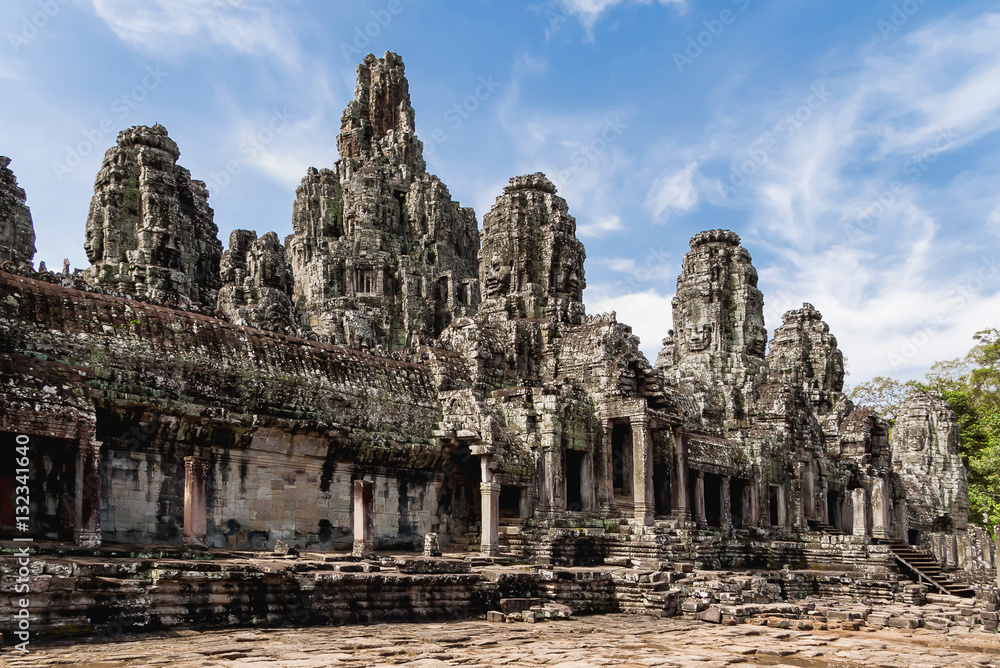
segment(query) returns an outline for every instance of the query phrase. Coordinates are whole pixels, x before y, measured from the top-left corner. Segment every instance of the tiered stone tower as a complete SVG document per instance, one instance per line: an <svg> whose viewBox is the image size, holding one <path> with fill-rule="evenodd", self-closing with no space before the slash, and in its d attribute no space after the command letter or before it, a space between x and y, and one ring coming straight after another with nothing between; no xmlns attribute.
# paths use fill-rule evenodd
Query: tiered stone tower
<svg viewBox="0 0 1000 668"><path fill-rule="evenodd" d="M163 126L151 127L138 126L119 133L116 146L108 150L97 178L86 227L85 249L92 266L87 272L90 279L104 286L157 302L172 302L214 309L221 281L219 273L222 250L204 182L192 180L190 172L176 164L180 151Z"/></svg>
<svg viewBox="0 0 1000 668"><path fill-rule="evenodd" d="M474 313L479 299L476 258L479 245L478 227L473 209L459 207L437 177L427 174L420 141L415 136L414 119L403 63L399 56L389 51L383 59L369 55L359 67L355 97L344 113L338 144L341 159L331 169L310 169L298 190L293 215L294 234L285 241L294 277L294 302L300 313L302 327L351 347L399 349L439 335L454 317Z"/></svg>
<svg viewBox="0 0 1000 668"><path fill-rule="evenodd" d="M565 323L579 323L584 315L582 293L585 286L584 267L585 252L582 244L576 237L576 221L569 215L567 202L557 195L555 186L541 173L512 178L488 214L484 215L483 246L480 256L480 280L485 292L481 313L505 312L511 317L552 318Z"/></svg>
<svg viewBox="0 0 1000 668"><path fill-rule="evenodd" d="M734 428L746 422L757 386L766 378L765 346L766 342L763 313L763 295L757 287L757 274L747 250L741 246L739 236L728 230L712 230L697 234L690 241L691 250L685 257L672 304L674 328L666 339L655 366L680 382L694 383L695 396L708 423Z"/></svg>

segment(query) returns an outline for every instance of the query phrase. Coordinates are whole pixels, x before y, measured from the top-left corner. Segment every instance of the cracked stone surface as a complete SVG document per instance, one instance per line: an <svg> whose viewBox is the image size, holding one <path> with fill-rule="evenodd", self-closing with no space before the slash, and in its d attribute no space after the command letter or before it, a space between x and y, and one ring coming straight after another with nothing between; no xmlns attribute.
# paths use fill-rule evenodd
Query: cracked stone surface
<svg viewBox="0 0 1000 668"><path fill-rule="evenodd" d="M255 630L247 629L202 633L188 631L137 638L125 636L115 643L32 645L33 652L25 657L6 651L4 657L11 668L70 665L80 668L111 668L143 666L175 666L181 668L204 668L220 666L320 668L330 666L359 667L382 666L444 667L451 666L547 666L555 668L585 668L600 666L636 668L650 667L795 666L802 668L855 668L859 666L922 668L1000 666L1000 636L972 631L949 633L919 630L803 631L749 625L723 626L678 619L654 620L618 614L533 624L470 622L335 628Z"/></svg>

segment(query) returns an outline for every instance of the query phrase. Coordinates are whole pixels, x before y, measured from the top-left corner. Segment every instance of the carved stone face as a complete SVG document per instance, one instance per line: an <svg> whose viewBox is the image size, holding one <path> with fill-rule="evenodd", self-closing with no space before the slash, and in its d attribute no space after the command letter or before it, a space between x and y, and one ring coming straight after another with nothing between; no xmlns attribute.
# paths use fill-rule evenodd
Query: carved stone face
<svg viewBox="0 0 1000 668"><path fill-rule="evenodd" d="M749 354L759 357L763 357L765 353L767 339L766 328L759 326L753 326L751 338L748 342L748 350Z"/></svg>
<svg viewBox="0 0 1000 668"><path fill-rule="evenodd" d="M711 344L711 325L707 323L701 323L688 328L687 343L688 349L693 352L704 350Z"/></svg>
<svg viewBox="0 0 1000 668"><path fill-rule="evenodd" d="M493 297L506 295L509 290L511 277L511 271L510 267L502 263L498 257L494 256L493 261L487 273L486 280L486 293L487 297Z"/></svg>

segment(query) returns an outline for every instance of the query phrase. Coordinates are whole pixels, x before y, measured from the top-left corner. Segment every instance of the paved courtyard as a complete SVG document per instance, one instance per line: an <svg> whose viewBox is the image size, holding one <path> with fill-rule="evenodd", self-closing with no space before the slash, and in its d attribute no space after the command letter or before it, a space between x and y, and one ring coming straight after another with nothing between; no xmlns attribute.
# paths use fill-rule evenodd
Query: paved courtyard
<svg viewBox="0 0 1000 668"><path fill-rule="evenodd" d="M125 637L113 644L72 644L61 642L34 645L30 655L17 655L8 647L0 651L0 665L21 668L44 666L71 666L75 668L109 668L151 666L190 668L229 667L294 668L394 666L546 666L562 668L584 668L589 666L662 667L695 666L699 668L730 666L865 667L874 666L920 668L972 666L1000 666L1000 635L962 629L945 632L927 630L831 631L797 631L749 625L725 626L678 619L659 620L623 615L606 615L534 624L494 624L478 621L456 623L191 632Z"/></svg>

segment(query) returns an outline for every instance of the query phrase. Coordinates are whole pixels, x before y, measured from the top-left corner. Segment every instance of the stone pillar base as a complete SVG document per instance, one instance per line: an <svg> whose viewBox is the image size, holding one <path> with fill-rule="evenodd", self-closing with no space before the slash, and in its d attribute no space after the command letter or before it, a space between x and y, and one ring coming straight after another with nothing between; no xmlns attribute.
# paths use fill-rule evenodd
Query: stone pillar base
<svg viewBox="0 0 1000 668"><path fill-rule="evenodd" d="M100 530L76 530L74 533L74 541L77 546L88 548L95 548L101 546L102 542L102 536Z"/></svg>
<svg viewBox="0 0 1000 668"><path fill-rule="evenodd" d="M362 541L355 541L353 546L352 555L354 558L366 559L372 556L373 552L372 544Z"/></svg>

